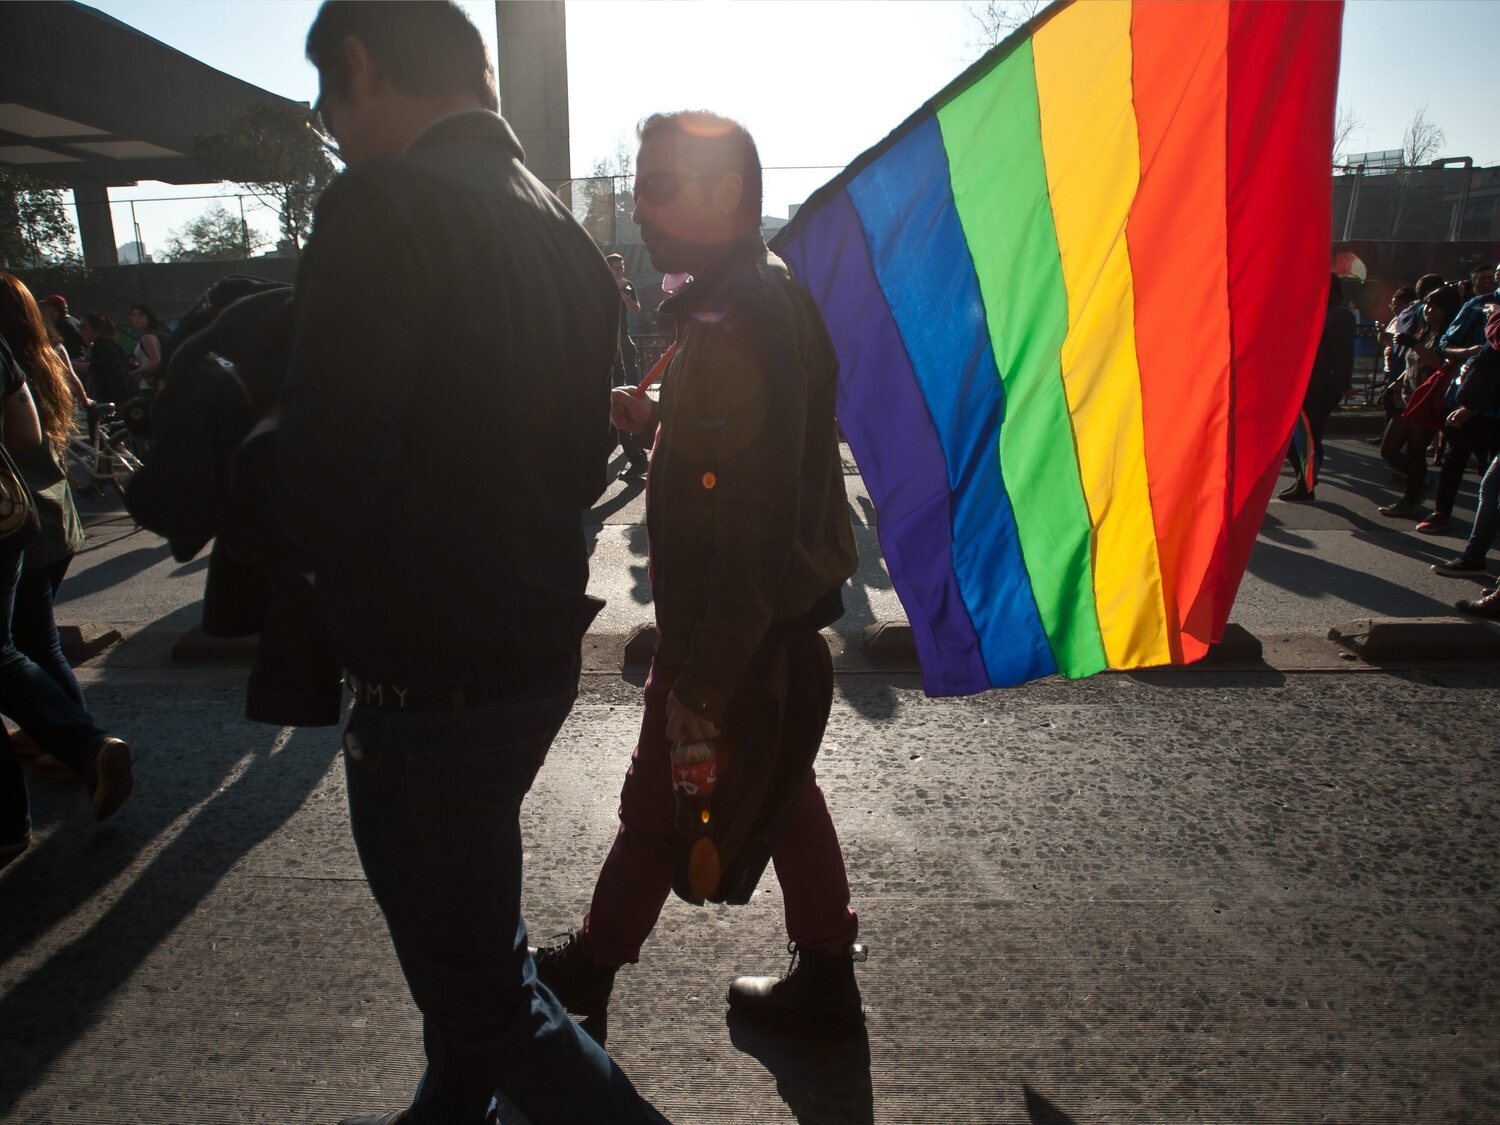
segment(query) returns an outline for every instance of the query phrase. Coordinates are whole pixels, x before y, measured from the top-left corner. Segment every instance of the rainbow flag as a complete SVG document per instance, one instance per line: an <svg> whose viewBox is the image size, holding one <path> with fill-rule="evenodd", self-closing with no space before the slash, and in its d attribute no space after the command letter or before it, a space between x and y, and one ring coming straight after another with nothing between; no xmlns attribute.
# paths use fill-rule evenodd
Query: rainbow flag
<svg viewBox="0 0 1500 1125"><path fill-rule="evenodd" d="M1299 412L1326 305L1330 246L1330 162L1342 5L1281 0L1099 0L1055 4L1000 44L809 200L772 243L820 305L840 359L839 417L878 511L881 548L913 629L929 694L965 694L1060 672L1068 676L1197 660L1222 633Z"/></svg>

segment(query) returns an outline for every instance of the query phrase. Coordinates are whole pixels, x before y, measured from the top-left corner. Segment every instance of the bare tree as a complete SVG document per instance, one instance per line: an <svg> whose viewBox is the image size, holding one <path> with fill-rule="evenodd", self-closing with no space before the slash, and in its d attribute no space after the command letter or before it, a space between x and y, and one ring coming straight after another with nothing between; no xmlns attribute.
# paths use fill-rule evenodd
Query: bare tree
<svg viewBox="0 0 1500 1125"><path fill-rule="evenodd" d="M1446 140L1445 132L1427 116L1427 106L1423 105L1413 116L1403 136L1402 153L1402 164L1407 167L1417 167L1427 164L1438 155Z"/></svg>
<svg viewBox="0 0 1500 1125"><path fill-rule="evenodd" d="M1332 156L1334 165L1342 164L1347 157L1349 144L1354 134L1365 127L1365 123L1351 106L1341 105L1337 109Z"/></svg>
<svg viewBox="0 0 1500 1125"><path fill-rule="evenodd" d="M1036 15L1043 6L1042 0L985 0L967 4L968 13L975 26L976 44L982 51L998 44Z"/></svg>

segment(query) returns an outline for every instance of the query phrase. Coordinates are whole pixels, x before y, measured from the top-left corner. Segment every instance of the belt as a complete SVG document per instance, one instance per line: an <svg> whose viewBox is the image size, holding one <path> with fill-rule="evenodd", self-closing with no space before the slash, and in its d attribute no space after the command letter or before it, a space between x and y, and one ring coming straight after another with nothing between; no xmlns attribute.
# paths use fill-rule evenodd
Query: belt
<svg viewBox="0 0 1500 1125"><path fill-rule="evenodd" d="M345 672L344 681L357 703L377 709L411 712L454 712L524 699L525 695L515 683L494 683L452 688L434 687L416 687L371 683Z"/></svg>

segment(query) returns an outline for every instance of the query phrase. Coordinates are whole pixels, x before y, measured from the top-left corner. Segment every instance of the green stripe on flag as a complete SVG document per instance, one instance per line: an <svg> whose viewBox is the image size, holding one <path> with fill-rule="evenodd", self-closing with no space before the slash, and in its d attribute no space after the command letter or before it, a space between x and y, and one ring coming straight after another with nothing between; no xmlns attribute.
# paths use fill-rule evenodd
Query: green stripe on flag
<svg viewBox="0 0 1500 1125"><path fill-rule="evenodd" d="M976 269L1005 400L999 452L1003 477L1015 514L1021 546L1039 613L1059 670L1068 676L1086 676L1107 667L1094 598L1092 570L1092 535L1061 373L1060 351L1068 329L1068 304L1047 185L1031 44L1028 40L938 111L956 207Z"/></svg>

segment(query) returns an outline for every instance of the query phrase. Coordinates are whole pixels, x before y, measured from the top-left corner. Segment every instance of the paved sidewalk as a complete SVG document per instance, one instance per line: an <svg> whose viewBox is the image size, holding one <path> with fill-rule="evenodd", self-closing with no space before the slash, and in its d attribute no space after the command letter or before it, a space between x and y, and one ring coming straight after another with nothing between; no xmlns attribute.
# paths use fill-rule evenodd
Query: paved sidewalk
<svg viewBox="0 0 1500 1125"><path fill-rule="evenodd" d="M734 973L783 967L778 892L770 879L749 907L695 909L671 900L640 964L620 974L610 1046L641 1089L676 1122L910 1123L915 1122L1492 1122L1500 1119L1496 765L1493 717L1495 671L1391 675L1161 674L1042 684L967 700L927 701L909 680L845 675L819 770L845 845L870 960L858 970L870 1012L865 1034L830 1042L726 1024L722 991ZM420 1073L419 1027L350 842L334 731L279 731L242 722L235 673L141 669L87 675L90 702L137 745L139 793L110 824L95 828L75 791L37 782L38 846L0 878L0 1119L9 1122L332 1123L348 1112L401 1105ZM634 688L615 677L592 676L526 807L528 919L539 937L575 926L613 830L613 810L638 715Z"/></svg>

